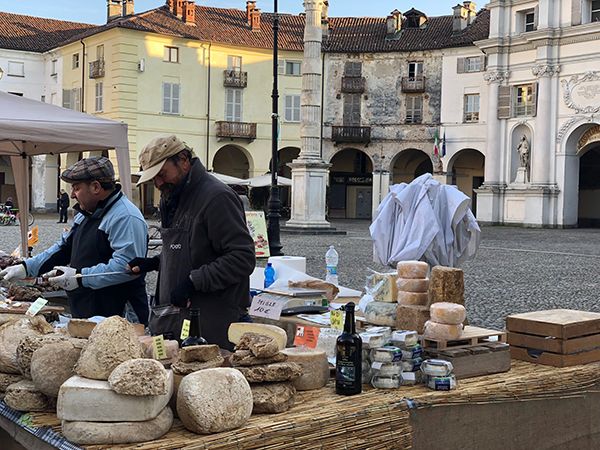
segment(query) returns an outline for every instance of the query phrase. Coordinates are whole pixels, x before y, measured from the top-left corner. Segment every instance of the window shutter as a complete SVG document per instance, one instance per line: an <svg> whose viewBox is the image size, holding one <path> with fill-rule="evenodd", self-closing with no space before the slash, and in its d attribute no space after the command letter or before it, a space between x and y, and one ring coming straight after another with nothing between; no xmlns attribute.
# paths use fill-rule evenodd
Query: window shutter
<svg viewBox="0 0 600 450"><path fill-rule="evenodd" d="M285 73L285 64L284 60L280 59L278 61L278 73L281 75Z"/></svg>
<svg viewBox="0 0 600 450"><path fill-rule="evenodd" d="M63 89L62 104L63 108L71 109L71 90L65 89Z"/></svg>
<svg viewBox="0 0 600 450"><path fill-rule="evenodd" d="M481 71L486 71L487 69L487 57L486 55L482 55L480 56L481 60Z"/></svg>
<svg viewBox="0 0 600 450"><path fill-rule="evenodd" d="M535 117L537 113L537 100L538 94L537 96L538 90L538 84L537 82L532 84L532 112L530 116Z"/></svg>
<svg viewBox="0 0 600 450"><path fill-rule="evenodd" d="M507 119L511 117L511 94L512 90L511 86L499 86L498 91L498 119Z"/></svg>
<svg viewBox="0 0 600 450"><path fill-rule="evenodd" d="M466 58L459 57L458 59L457 57L457 73L463 73L465 72L465 68Z"/></svg>
<svg viewBox="0 0 600 450"><path fill-rule="evenodd" d="M536 6L534 9L534 26L537 31L538 27L538 25L539 19L538 21L539 15L539 6Z"/></svg>
<svg viewBox="0 0 600 450"><path fill-rule="evenodd" d="M573 26L582 24L582 0L572 0L571 5L571 23Z"/></svg>

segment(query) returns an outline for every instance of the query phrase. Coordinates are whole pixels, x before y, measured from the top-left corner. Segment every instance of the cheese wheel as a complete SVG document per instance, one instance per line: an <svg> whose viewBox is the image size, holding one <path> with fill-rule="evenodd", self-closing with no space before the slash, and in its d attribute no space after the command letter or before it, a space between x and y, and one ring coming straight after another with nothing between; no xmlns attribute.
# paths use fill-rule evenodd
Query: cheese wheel
<svg viewBox="0 0 600 450"><path fill-rule="evenodd" d="M404 278L397 278L396 283L397 289L400 291L420 293L424 293L428 291L429 285L429 278L416 279Z"/></svg>
<svg viewBox="0 0 600 450"><path fill-rule="evenodd" d="M426 306L428 302L428 292L420 293L410 292L398 291L398 303L404 305L417 305Z"/></svg>
<svg viewBox="0 0 600 450"><path fill-rule="evenodd" d="M424 337L428 339L435 340L455 340L459 339L462 333L463 328L463 324L454 325L444 324L436 322L430 321L426 321L424 328Z"/></svg>
<svg viewBox="0 0 600 450"><path fill-rule="evenodd" d="M434 322L445 324L455 325L462 324L466 318L466 311L465 307L459 304L446 302L439 302L431 305L430 309L431 319Z"/></svg>
<svg viewBox="0 0 600 450"><path fill-rule="evenodd" d="M287 342L287 334L282 328L272 325L256 323L237 322L235 323L231 323L228 330L228 338L230 342L237 345L240 341L243 335L248 332L251 332L271 337L277 342L280 350L285 349Z"/></svg>
<svg viewBox="0 0 600 450"><path fill-rule="evenodd" d="M328 383L330 372L326 352L296 347L282 350L283 354L287 355L287 362L294 362L299 364L302 368L302 375L293 381L293 385L298 391L303 391L323 388Z"/></svg>
<svg viewBox="0 0 600 450"><path fill-rule="evenodd" d="M397 273L375 273L370 276L370 284L373 289L371 293L372 297L376 301L393 303L396 302L396 296L397 290L396 283Z"/></svg>
<svg viewBox="0 0 600 450"><path fill-rule="evenodd" d="M417 261L401 261L397 263L398 278L417 279L422 279L426 278L429 269L429 265L425 262Z"/></svg>

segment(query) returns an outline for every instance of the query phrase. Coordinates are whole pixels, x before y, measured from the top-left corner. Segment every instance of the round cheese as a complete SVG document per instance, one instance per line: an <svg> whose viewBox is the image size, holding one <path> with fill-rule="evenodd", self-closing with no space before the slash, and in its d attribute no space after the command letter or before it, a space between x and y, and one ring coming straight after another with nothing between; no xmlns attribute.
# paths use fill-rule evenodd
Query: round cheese
<svg viewBox="0 0 600 450"><path fill-rule="evenodd" d="M398 303L404 305L413 305L426 306L428 302L428 293L426 292L419 293L413 292L398 291Z"/></svg>
<svg viewBox="0 0 600 450"><path fill-rule="evenodd" d="M466 318L466 310L464 306L459 304L446 302L440 302L436 303L433 303L430 307L431 320L438 323L454 325L462 324Z"/></svg>
<svg viewBox="0 0 600 450"><path fill-rule="evenodd" d="M397 289L400 291L420 293L425 293L428 291L429 283L429 278L417 278L413 279L409 278L397 278L396 283Z"/></svg>
<svg viewBox="0 0 600 450"><path fill-rule="evenodd" d="M459 339L462 333L463 328L462 324L453 325L445 324L434 322L430 320L425 323L424 330L424 337L433 340L455 340Z"/></svg>
<svg viewBox="0 0 600 450"><path fill-rule="evenodd" d="M283 354L287 355L287 362L294 362L299 364L302 368L302 375L293 381L294 387L299 391L303 391L323 388L328 383L330 372L327 357L324 351L313 350L296 347L297 348L287 348L281 351Z"/></svg>
<svg viewBox="0 0 600 450"><path fill-rule="evenodd" d="M398 276L399 278L418 279L423 279L427 277L429 266L426 262L416 261L401 261L397 263Z"/></svg>

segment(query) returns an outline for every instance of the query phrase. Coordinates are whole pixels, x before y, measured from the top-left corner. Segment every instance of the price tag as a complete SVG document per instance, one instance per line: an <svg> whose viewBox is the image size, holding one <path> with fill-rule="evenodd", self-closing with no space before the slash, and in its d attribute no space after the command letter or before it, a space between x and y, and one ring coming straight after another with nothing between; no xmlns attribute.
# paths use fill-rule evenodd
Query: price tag
<svg viewBox="0 0 600 450"><path fill-rule="evenodd" d="M181 331L180 338L182 341L186 339L189 335L190 325L190 320L184 318Z"/></svg>
<svg viewBox="0 0 600 450"><path fill-rule="evenodd" d="M319 327L304 326L296 325L296 335L294 341L294 346L305 346L312 349L316 348L320 331Z"/></svg>
<svg viewBox="0 0 600 450"><path fill-rule="evenodd" d="M254 297L249 310L249 315L257 317L262 317L277 320L280 318L283 307L287 301L287 298L283 298L273 295L264 293Z"/></svg>
<svg viewBox="0 0 600 450"><path fill-rule="evenodd" d="M36 246L39 241L39 229L37 225L36 224L28 233L28 247L32 247Z"/></svg>
<svg viewBox="0 0 600 450"><path fill-rule="evenodd" d="M343 329L344 314L342 311L338 310L333 310L330 312L330 316L331 328L336 329L342 331Z"/></svg>
<svg viewBox="0 0 600 450"><path fill-rule="evenodd" d="M45 299L41 297L39 297L36 301L32 303L28 309L25 314L32 317L39 313L42 308L47 304L48 300Z"/></svg>
<svg viewBox="0 0 600 450"><path fill-rule="evenodd" d="M383 364L382 362L376 362L378 361L374 362L373 362L371 367L372 367L373 370L380 370L382 368Z"/></svg>
<svg viewBox="0 0 600 450"><path fill-rule="evenodd" d="M158 336L154 336L153 339L153 347L155 358L160 360L168 358L167 357L163 334Z"/></svg>

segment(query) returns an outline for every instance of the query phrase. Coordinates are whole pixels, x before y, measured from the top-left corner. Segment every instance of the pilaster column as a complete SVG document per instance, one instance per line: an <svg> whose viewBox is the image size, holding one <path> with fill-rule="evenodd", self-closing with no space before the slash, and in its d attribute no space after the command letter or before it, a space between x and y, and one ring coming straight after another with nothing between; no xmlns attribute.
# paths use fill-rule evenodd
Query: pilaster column
<svg viewBox="0 0 600 450"><path fill-rule="evenodd" d="M486 186L496 186L502 184L500 179L501 167L501 156L502 150L500 146L501 139L500 130L500 122L498 118L498 97L499 87L504 81L508 80L509 75L509 71L491 70L484 74L484 79L488 84L488 91L487 95L488 99L487 118L487 134L486 145L484 182Z"/></svg>
<svg viewBox="0 0 600 450"><path fill-rule="evenodd" d="M553 154L553 149L551 132L551 117L552 81L553 77L559 73L561 67L545 64L539 64L532 68L532 74L538 78L537 101L537 111L535 121L535 128L534 141L531 153L531 183L535 185L545 185L552 184L554 181L550 171Z"/></svg>
<svg viewBox="0 0 600 450"><path fill-rule="evenodd" d="M31 158L32 169L31 182L31 206L33 210L38 211L44 210L46 206L46 194L45 190L46 184L46 155L36 155Z"/></svg>

